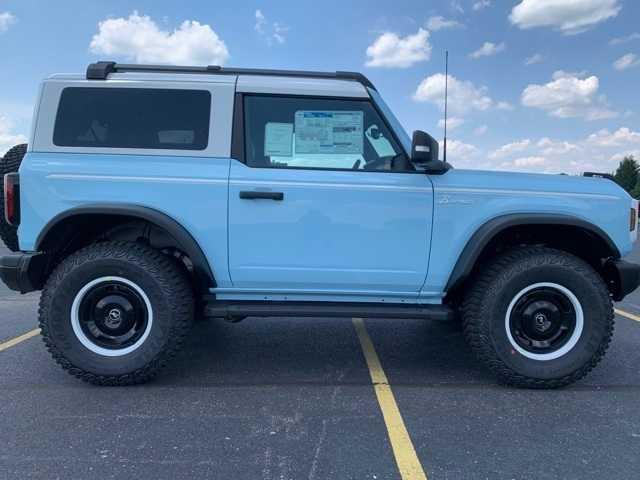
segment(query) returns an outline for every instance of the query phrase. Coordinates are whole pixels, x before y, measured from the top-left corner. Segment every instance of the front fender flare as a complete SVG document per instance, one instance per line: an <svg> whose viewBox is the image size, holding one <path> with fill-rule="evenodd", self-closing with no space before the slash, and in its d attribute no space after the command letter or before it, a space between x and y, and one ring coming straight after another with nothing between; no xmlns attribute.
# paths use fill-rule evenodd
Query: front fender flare
<svg viewBox="0 0 640 480"><path fill-rule="evenodd" d="M480 226L467 242L449 278L444 291L449 292L455 289L470 275L475 264L484 249L495 236L508 228L523 225L566 225L578 227L588 231L602 240L606 245L610 253L610 257L614 259L620 258L620 251L607 233L597 226L585 220L573 216L561 214L548 214L525 213L521 214L509 214L493 218Z"/></svg>

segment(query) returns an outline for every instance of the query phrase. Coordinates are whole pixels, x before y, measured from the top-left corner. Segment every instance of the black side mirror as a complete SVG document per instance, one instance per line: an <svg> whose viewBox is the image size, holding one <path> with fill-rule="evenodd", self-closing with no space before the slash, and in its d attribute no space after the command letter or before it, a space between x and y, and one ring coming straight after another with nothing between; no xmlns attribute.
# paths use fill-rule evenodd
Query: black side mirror
<svg viewBox="0 0 640 480"><path fill-rule="evenodd" d="M413 132L411 155L411 162L417 166L424 169L427 173L438 174L445 173L450 167L445 163L439 160L439 144L435 139L425 132L418 130Z"/></svg>

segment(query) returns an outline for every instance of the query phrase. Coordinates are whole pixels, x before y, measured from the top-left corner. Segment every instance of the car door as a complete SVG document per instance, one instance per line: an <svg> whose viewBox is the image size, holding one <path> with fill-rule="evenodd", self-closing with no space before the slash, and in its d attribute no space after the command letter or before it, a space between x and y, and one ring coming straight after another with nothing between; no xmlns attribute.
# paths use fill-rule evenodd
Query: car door
<svg viewBox="0 0 640 480"><path fill-rule="evenodd" d="M266 293L265 298L275 298L270 294L280 294L282 298L315 299L338 295L340 299L400 298L417 296L427 274L433 205L432 185L427 175L415 171L384 120L369 99L347 99L294 96L245 94L235 107L243 109L244 146L242 158L231 160L229 187L229 267L233 287L238 291Z"/></svg>

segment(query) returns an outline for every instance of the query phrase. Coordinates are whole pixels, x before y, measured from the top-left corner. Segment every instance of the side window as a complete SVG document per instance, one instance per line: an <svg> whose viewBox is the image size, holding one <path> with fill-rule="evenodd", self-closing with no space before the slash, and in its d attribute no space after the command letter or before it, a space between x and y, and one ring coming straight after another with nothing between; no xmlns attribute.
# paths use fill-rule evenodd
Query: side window
<svg viewBox="0 0 640 480"><path fill-rule="evenodd" d="M83 147L190 150L205 150L208 144L211 103L211 94L207 91L193 90L121 88L68 87L63 90L58 108L54 130L54 144L58 146Z"/></svg>
<svg viewBox="0 0 640 480"><path fill-rule="evenodd" d="M269 168L305 168L383 171L396 171L406 169L406 155L396 142L373 106L368 101L274 96L247 95L244 100L245 132L245 156L247 166Z"/></svg>

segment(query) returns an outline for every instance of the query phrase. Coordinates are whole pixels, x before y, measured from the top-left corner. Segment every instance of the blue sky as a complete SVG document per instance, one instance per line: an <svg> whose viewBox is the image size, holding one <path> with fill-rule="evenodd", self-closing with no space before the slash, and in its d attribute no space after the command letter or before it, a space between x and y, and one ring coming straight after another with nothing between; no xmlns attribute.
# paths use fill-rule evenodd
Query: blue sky
<svg viewBox="0 0 640 480"><path fill-rule="evenodd" d="M100 59L187 64L222 63L229 66L329 70L355 70L364 72L376 85L408 131L419 128L442 138L441 106L445 48L450 51L451 120L450 125L450 160L458 167L575 173L585 170L613 170L624 153L640 156L640 2L629 0L550 0L330 1L245 2L221 1L66 1L0 1L0 151L26 138L39 81L53 72L83 72L89 62Z"/></svg>

